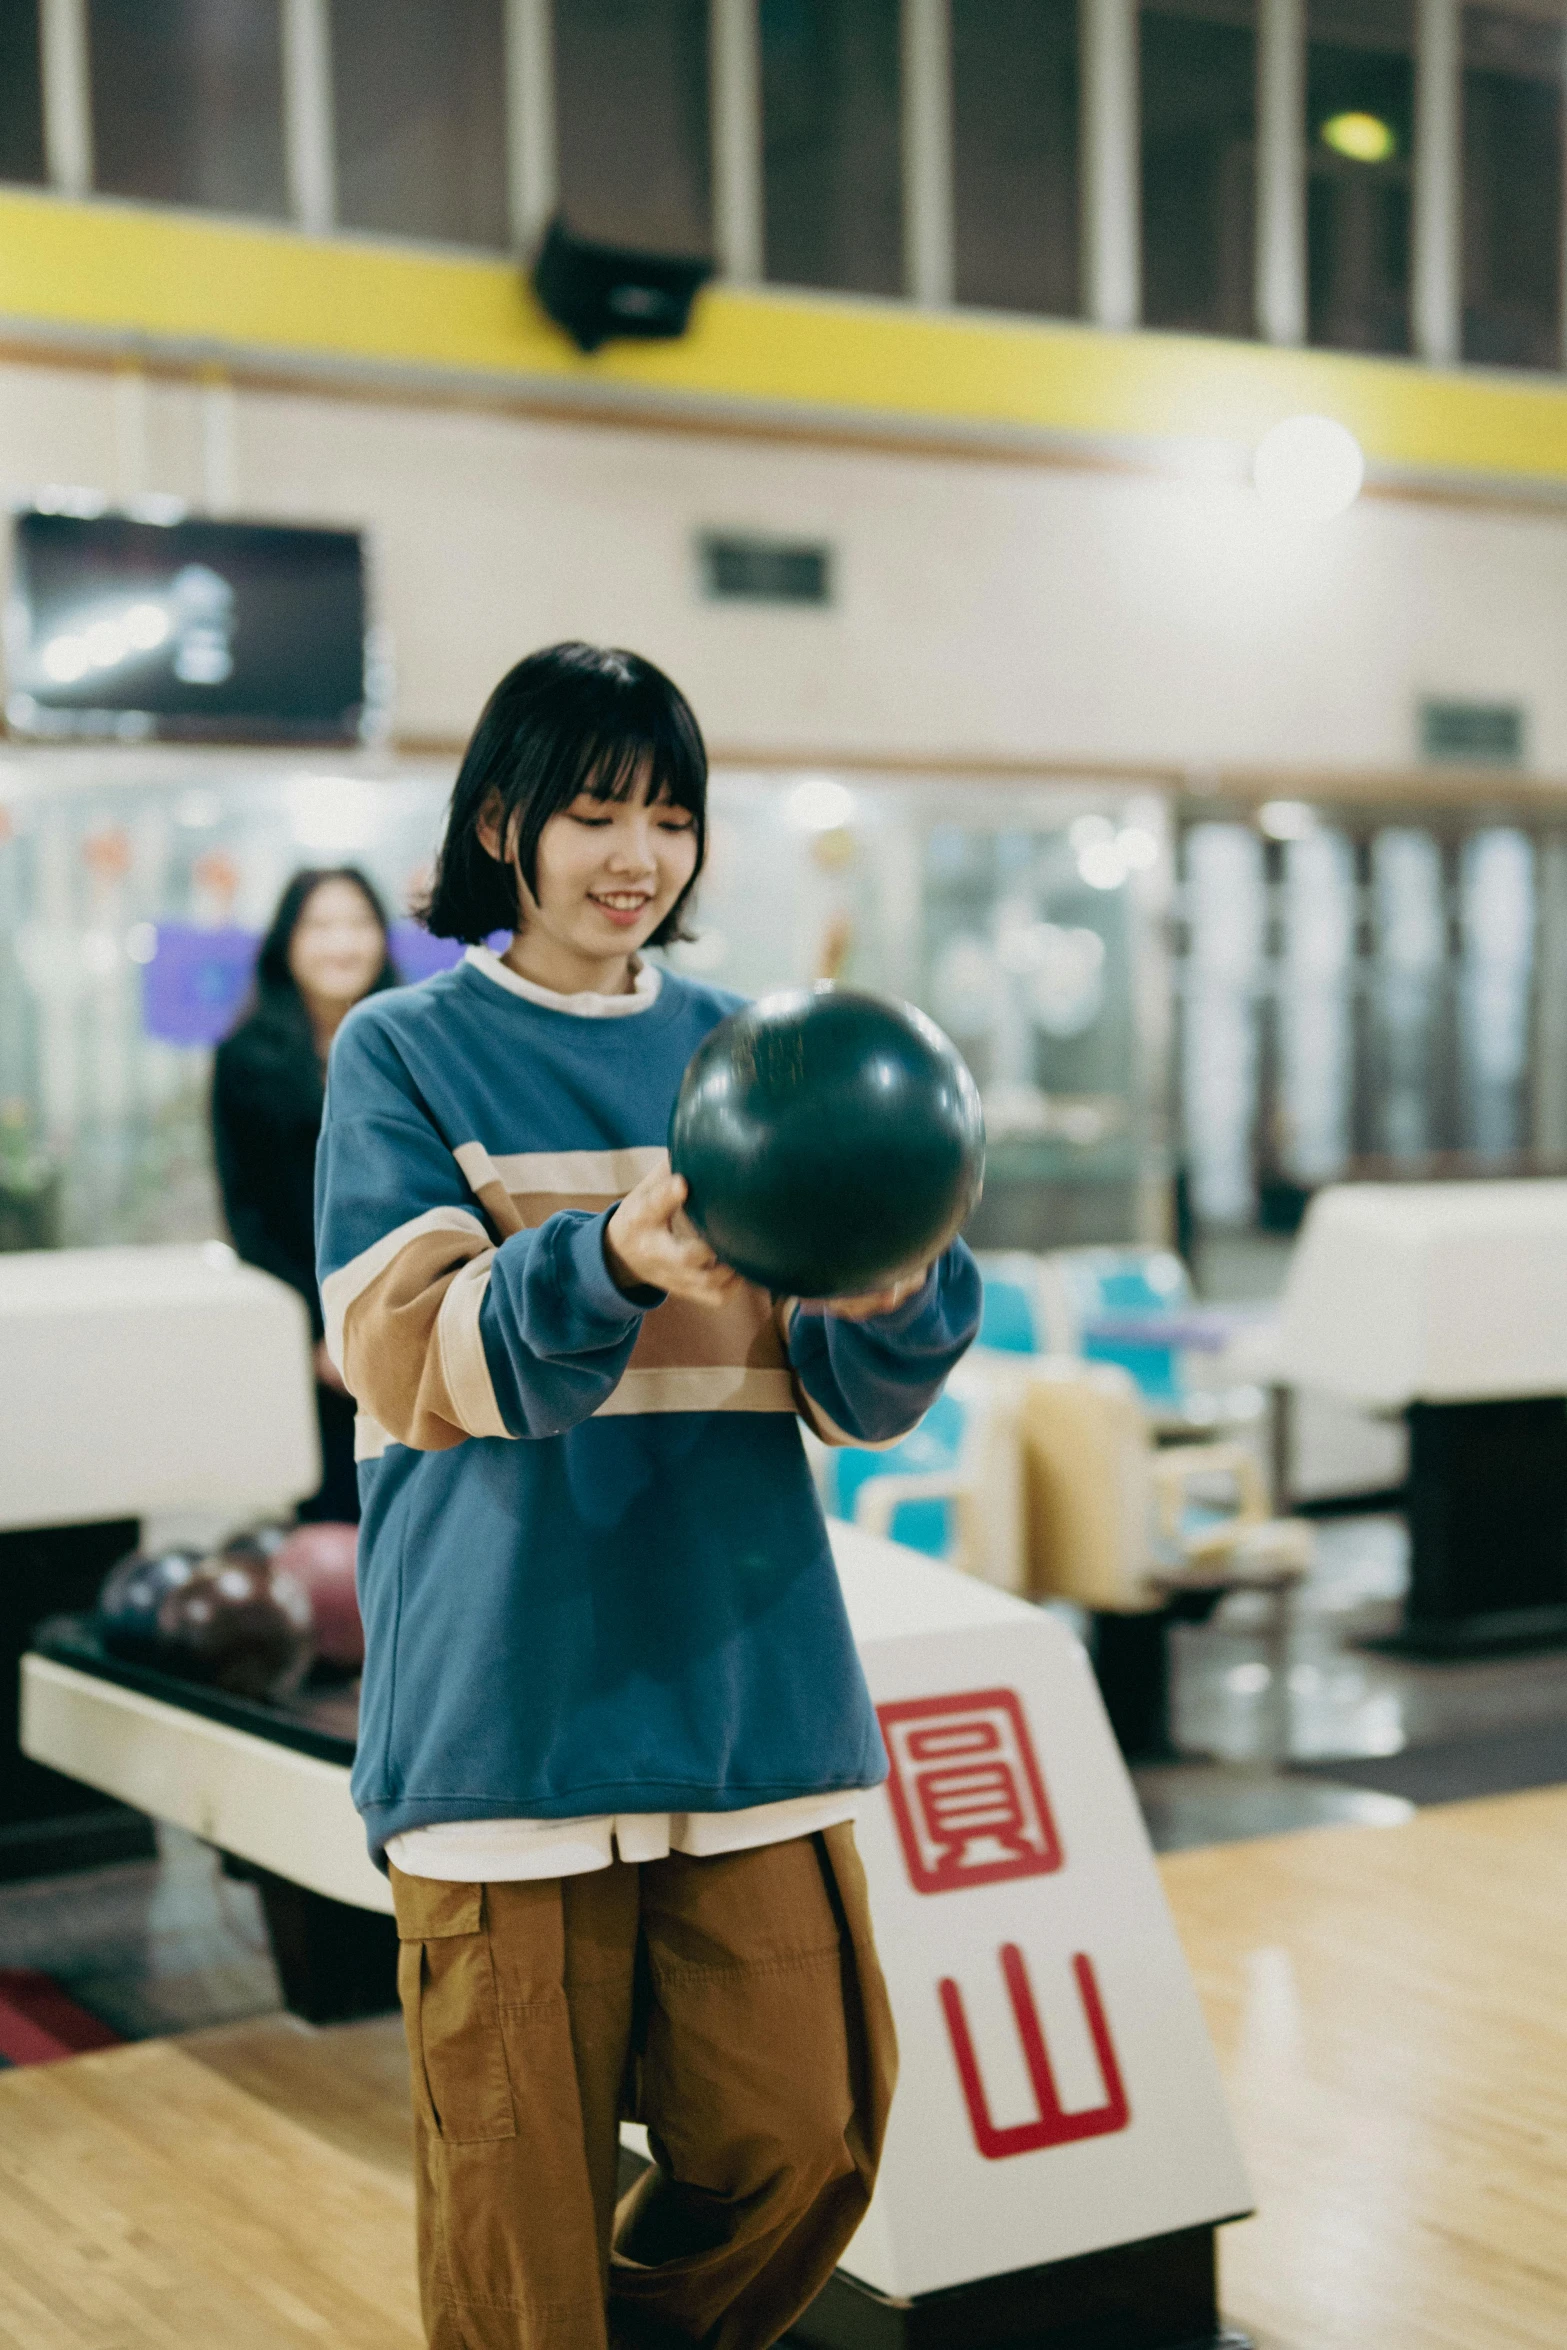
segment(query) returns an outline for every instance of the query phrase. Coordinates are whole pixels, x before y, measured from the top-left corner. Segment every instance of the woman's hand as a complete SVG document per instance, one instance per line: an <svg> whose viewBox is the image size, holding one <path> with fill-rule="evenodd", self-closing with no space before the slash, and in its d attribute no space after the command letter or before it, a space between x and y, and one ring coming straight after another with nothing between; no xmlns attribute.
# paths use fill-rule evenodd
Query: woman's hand
<svg viewBox="0 0 1567 2350"><path fill-rule="evenodd" d="M684 1178L658 1170L642 1179L622 1200L604 1229L604 1252L609 1271L618 1288L628 1293L639 1287L653 1287L689 1301L714 1308L726 1302L741 1277L719 1261L682 1212L688 1189Z"/></svg>
<svg viewBox="0 0 1567 2350"><path fill-rule="evenodd" d="M923 1286L930 1268L925 1267L897 1279L886 1289L863 1295L839 1299L801 1300L801 1310L821 1313L852 1322L862 1322L893 1311Z"/></svg>

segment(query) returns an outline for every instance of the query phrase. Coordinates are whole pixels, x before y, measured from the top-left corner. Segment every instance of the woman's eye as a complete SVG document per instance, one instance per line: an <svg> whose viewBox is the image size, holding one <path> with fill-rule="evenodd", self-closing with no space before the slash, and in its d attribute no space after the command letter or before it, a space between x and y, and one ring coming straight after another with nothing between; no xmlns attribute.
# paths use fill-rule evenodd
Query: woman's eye
<svg viewBox="0 0 1567 2350"><path fill-rule="evenodd" d="M578 824L587 828L601 829L610 825L613 820L608 817L579 815L574 815L572 820Z"/></svg>

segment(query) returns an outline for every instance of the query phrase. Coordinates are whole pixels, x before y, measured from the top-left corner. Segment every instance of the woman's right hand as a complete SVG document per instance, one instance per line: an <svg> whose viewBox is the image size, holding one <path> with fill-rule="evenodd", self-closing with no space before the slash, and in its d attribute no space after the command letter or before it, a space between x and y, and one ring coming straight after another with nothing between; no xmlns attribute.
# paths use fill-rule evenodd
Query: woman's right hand
<svg viewBox="0 0 1567 2350"><path fill-rule="evenodd" d="M728 1299L741 1277L730 1268L722 1265L682 1212L688 1189L684 1179L667 1171L656 1171L643 1178L619 1204L604 1230L604 1252L610 1274L623 1293L649 1286L695 1303L716 1308Z"/></svg>

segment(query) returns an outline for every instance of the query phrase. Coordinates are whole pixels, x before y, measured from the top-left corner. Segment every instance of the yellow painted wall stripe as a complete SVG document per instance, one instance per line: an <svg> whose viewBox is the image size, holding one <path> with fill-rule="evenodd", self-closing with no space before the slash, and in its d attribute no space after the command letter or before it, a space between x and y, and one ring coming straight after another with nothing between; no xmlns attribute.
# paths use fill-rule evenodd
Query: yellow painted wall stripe
<svg viewBox="0 0 1567 2350"><path fill-rule="evenodd" d="M26 191L0 191L0 322L264 356L434 369L571 390L592 383L771 408L800 406L858 416L1151 441L1190 436L1251 443L1278 417L1307 408L1334 414L1354 430L1374 462L1443 471L1567 481L1567 383L1181 336L1106 333L1086 327L717 288L700 299L692 333L675 344L621 344L586 359L543 317L506 260L349 239L317 240L265 226L127 206L74 203Z"/></svg>

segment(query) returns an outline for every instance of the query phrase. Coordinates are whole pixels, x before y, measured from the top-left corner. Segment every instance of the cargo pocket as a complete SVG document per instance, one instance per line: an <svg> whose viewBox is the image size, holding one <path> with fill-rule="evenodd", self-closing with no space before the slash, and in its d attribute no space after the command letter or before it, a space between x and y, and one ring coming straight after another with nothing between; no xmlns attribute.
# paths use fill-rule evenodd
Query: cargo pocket
<svg viewBox="0 0 1567 2350"><path fill-rule="evenodd" d="M481 1886L412 1878L394 1871L393 1886L399 1934L399 1991L406 2025L415 2093L425 2107L425 2118L444 2140L453 2145L515 2138L516 2124Z"/></svg>

